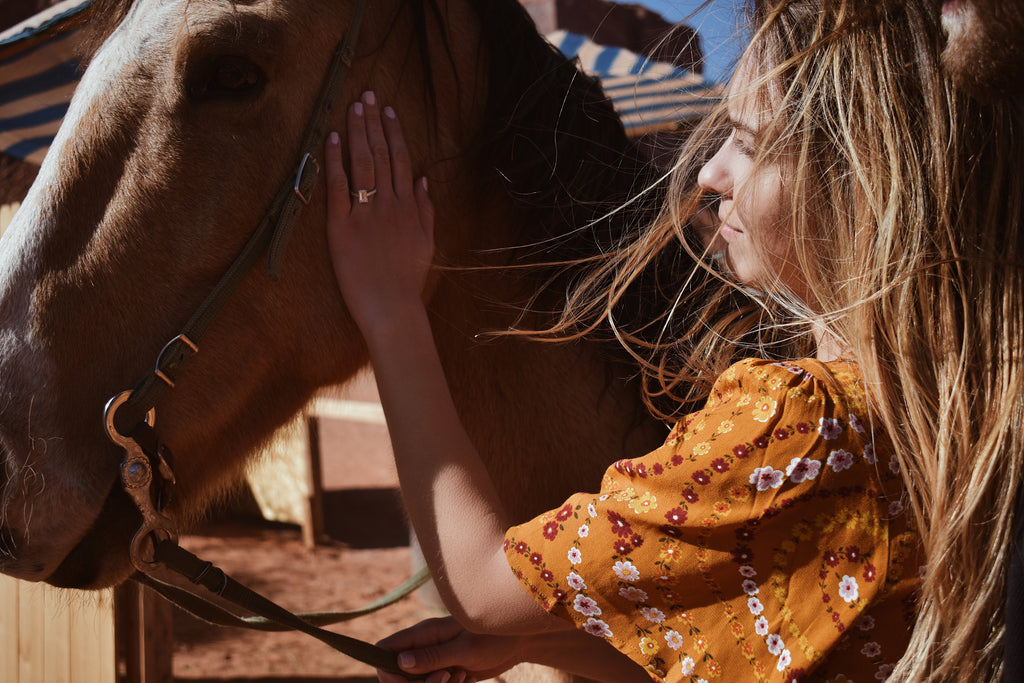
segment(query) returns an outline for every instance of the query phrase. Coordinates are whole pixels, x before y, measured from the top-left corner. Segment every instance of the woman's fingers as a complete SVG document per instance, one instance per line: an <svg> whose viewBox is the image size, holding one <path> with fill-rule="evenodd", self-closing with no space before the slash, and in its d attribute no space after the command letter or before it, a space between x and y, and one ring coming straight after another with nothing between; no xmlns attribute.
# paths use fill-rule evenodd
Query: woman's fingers
<svg viewBox="0 0 1024 683"><path fill-rule="evenodd" d="M399 663L405 671L415 670L423 678L415 678L429 683L454 683L460 679L465 679L464 672L456 670L454 675L448 670L433 670L428 663L425 667L410 651L432 646L437 643L447 641L462 632L462 627L451 617L428 619L379 641L376 645L400 653ZM378 677L381 683L404 683L404 679L393 674L388 674L378 671Z"/></svg>
<svg viewBox="0 0 1024 683"><path fill-rule="evenodd" d="M386 194L407 198L409 190L413 185L410 159L402 131L394 110L390 107L385 107L382 112L374 92L368 90L349 110L348 127L351 167L351 186L353 194L359 198L361 189L371 194L364 194L361 199L372 200L374 194Z"/></svg>
<svg viewBox="0 0 1024 683"><path fill-rule="evenodd" d="M351 184L352 192L357 193L361 190L372 191L376 186L376 175L375 162L368 142L366 107L363 101L357 101L350 106L347 120L349 145L349 152L351 171Z"/></svg>
<svg viewBox="0 0 1024 683"><path fill-rule="evenodd" d="M447 641L461 633L465 629L452 617L439 617L426 619L412 626L395 633L379 641L377 645L388 650L399 652Z"/></svg>
<svg viewBox="0 0 1024 683"><path fill-rule="evenodd" d="M390 162L393 185L396 195L407 198L409 190L412 186L412 173L409 155L401 126L394 111L391 107L384 107L382 119L383 131L390 153Z"/></svg>
<svg viewBox="0 0 1024 683"><path fill-rule="evenodd" d="M346 216L350 209L349 185L342 158L340 134L332 131L328 137L325 149L325 179L328 191L328 197L329 215L340 214Z"/></svg>
<svg viewBox="0 0 1024 683"><path fill-rule="evenodd" d="M362 99L366 136L374 170L375 187L379 193L394 194L394 188L391 169L391 155L394 150L389 150L389 144L393 141L386 137L381 119L381 112L374 92L368 91L363 94Z"/></svg>

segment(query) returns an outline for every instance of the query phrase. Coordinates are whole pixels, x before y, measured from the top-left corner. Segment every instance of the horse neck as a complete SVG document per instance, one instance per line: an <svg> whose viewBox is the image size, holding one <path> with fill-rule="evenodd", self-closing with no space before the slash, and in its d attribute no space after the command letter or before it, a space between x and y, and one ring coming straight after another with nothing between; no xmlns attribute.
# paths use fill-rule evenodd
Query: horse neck
<svg viewBox="0 0 1024 683"><path fill-rule="evenodd" d="M569 344L549 344L512 337L487 338L486 333L507 328L518 315L518 307L544 279L502 267L511 257L508 247L526 244L578 226L545 225L545 218L514 203L482 140L494 115L481 93L487 91L487 67L481 68L479 49L490 49L476 8L470 2L445 4L451 41L448 53L433 56L431 73L438 106L421 117L402 116L412 151L429 161L423 171L430 177L431 196L435 204L438 259L457 268L440 275L429 304L435 336L456 405L513 518L522 519L558 504L570 493L599 483L601 471L618 458L640 454L659 444L665 431L645 414L638 389L617 376L603 350L590 340ZM427 101L416 79L402 77L395 91L412 104ZM457 270L482 263L496 267L483 270ZM533 106L548 116L546 97ZM531 74L518 74L524 82L535 80ZM535 43L521 50L544 48ZM493 6L511 14L514 8ZM509 87L506 77L496 87Z"/></svg>
<svg viewBox="0 0 1024 683"><path fill-rule="evenodd" d="M513 519L520 521L559 504L572 492L597 489L602 472L617 459L638 456L658 446L664 438L664 427L651 418L642 404L638 384L625 381L628 370L609 361L606 348L589 338L569 343L545 343L525 338L488 334L508 328L520 316L516 304L539 283L526 272L497 267L491 270L445 273L438 285L430 305L435 337L456 406L466 428L480 452ZM475 214L491 232L516 229L515 211L507 200L495 202L492 222L485 213Z"/></svg>

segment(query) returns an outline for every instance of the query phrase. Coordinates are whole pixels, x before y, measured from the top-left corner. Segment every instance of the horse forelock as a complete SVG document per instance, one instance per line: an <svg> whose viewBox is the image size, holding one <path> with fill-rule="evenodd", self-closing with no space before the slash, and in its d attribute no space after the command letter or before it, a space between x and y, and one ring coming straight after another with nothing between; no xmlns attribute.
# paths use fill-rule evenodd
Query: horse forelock
<svg viewBox="0 0 1024 683"><path fill-rule="evenodd" d="M108 36L123 20L136 0L93 0L87 11L87 24L89 31L88 39L85 44L86 58L91 57L98 48L100 42Z"/></svg>

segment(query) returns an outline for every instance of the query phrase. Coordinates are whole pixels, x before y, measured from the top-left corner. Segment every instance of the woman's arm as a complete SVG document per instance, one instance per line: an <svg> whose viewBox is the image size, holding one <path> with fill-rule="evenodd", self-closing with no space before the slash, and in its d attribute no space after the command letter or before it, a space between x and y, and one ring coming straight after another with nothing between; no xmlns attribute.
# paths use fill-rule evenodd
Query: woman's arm
<svg viewBox="0 0 1024 683"><path fill-rule="evenodd" d="M424 179L414 185L409 159L397 120L389 108L382 113L369 92L349 110L348 129L352 183L344 173L337 134L330 137L326 151L328 195L328 242L337 280L346 302L367 343L388 424L406 510L445 604L461 623L479 633L522 633L568 629L570 625L544 611L518 583L503 554L503 537L508 524L492 482L457 415L437 353L422 297L433 253L433 213ZM350 190L377 188L369 203L351 202Z"/></svg>
<svg viewBox="0 0 1024 683"><path fill-rule="evenodd" d="M595 680L616 683L649 682L650 678L642 668L602 639L577 630L520 636L477 635L466 630L453 618L427 620L393 635L379 643L382 647L399 653L398 661L404 671L421 676L429 683L438 683L442 681L481 680L496 677L516 664L527 662L546 665ZM403 683L400 676L378 672L381 683Z"/></svg>

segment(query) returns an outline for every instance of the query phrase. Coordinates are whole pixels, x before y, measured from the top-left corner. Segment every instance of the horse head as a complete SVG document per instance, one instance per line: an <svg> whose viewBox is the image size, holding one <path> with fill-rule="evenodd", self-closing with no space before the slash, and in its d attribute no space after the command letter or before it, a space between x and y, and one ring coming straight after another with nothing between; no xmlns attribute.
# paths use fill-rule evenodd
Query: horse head
<svg viewBox="0 0 1024 683"><path fill-rule="evenodd" d="M309 1L141 0L97 6L94 23L106 21L59 133L2 245L2 442L4 463L0 568L17 577L77 586L102 585L127 572L124 553L108 551L103 536L124 537L138 520L115 485L120 455L99 429L104 403L113 395L135 385L224 272L261 219L279 185L295 173L297 150L332 55L354 12L355 2ZM363 346L334 288L323 235L323 191L302 212L276 278L255 267L220 312L195 354L156 409L159 436L183 455L174 464L180 488L167 514L184 519L221 491L239 468L241 458L305 403L317 387L344 379L365 363ZM343 131L345 105L371 85L409 120L411 146L417 162L454 156L462 134L472 135L471 98L434 98L432 109L416 70L424 56L409 49L416 42L415 16L393 3L376 2L367 13L352 68L329 126ZM454 68L469 71L471 54L454 43L432 66L435 87L444 87ZM473 31L473 13L453 3L448 20ZM420 169L437 175L439 196L445 193L443 165ZM449 132L441 136L421 129L426 124Z"/></svg>
<svg viewBox="0 0 1024 683"><path fill-rule="evenodd" d="M99 0L94 12L95 46L62 126L22 207L0 243L0 443L4 465L0 487L0 572L71 587L98 587L120 581L131 571L126 552L140 515L117 483L121 451L106 437L103 414L106 402L153 373L154 362L223 275L297 169L300 148L331 58L356 14L357 0ZM552 262L594 249L595 230L569 230L562 252L551 253L551 222L578 227L630 194L638 169L622 159L627 138L600 90L545 45L516 1L379 0L368 4L351 67L326 126L343 131L346 106L369 88L403 120L416 173L428 175L436 212L438 259L452 265L504 265L516 257ZM324 192L314 188L282 256L275 250L273 278L259 264L245 275L155 406L155 430L173 455L177 486L165 514L185 527L236 479L246 457L323 386L344 381L366 363L365 347L336 290L324 240ZM638 415L638 397L585 344L554 351L551 344L479 343L474 334L515 320L506 303L522 301L550 274L520 278L486 268L437 277L430 306L457 404L516 516L558 503L584 475L595 477L610 461L656 444L661 433ZM552 80L552 91L526 93L538 79ZM573 404L558 422L549 415L567 399ZM532 245L527 256L504 249L519 242ZM524 208L508 198L507 183L531 207ZM526 480L535 481L535 497L523 491Z"/></svg>

